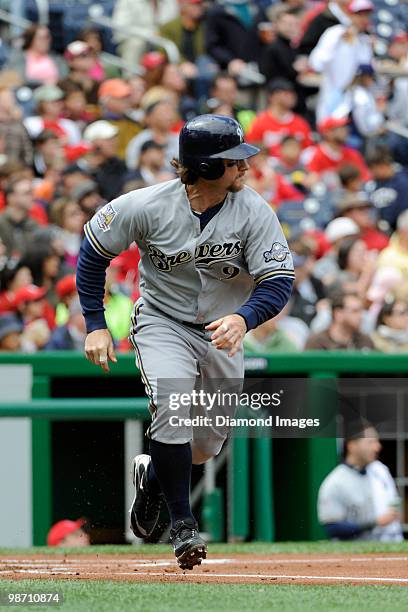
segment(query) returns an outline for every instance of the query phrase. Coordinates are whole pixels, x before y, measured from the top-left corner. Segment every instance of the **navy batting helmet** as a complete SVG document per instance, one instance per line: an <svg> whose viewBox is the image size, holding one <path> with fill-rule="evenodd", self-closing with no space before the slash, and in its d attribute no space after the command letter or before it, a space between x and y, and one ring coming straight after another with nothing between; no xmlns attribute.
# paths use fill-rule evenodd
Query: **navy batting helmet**
<svg viewBox="0 0 408 612"><path fill-rule="evenodd" d="M244 142L244 135L243 130L239 122L229 116L207 114L196 117L186 123L181 131L179 141L179 161L185 167L192 170L201 177L210 180L220 179L225 170L223 159L234 160L241 160L246 159L258 153L259 149Z"/></svg>

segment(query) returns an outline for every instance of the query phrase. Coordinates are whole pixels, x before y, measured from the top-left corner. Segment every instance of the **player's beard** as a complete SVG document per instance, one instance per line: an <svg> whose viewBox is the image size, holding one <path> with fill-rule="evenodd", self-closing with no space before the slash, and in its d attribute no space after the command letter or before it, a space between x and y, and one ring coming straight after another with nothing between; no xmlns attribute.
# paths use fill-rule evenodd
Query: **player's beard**
<svg viewBox="0 0 408 612"><path fill-rule="evenodd" d="M238 192L243 189L244 185L244 178L243 176L241 177L237 177L230 185L227 189L227 192L234 193Z"/></svg>

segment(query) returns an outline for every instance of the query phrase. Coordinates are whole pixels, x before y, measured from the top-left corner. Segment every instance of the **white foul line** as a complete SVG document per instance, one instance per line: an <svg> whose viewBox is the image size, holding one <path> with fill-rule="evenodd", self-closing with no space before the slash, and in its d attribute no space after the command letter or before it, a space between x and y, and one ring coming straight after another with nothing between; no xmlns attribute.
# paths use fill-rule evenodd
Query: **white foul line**
<svg viewBox="0 0 408 612"><path fill-rule="evenodd" d="M180 577L187 578L242 578L248 578L269 579L274 580L278 579L311 580L356 581L369 582L373 581L378 582L391 582L408 583L408 578L392 578L370 577L336 576L321 576L299 575L287 575L275 574L271 575L255 574L216 574L212 573L188 574L172 573L166 572L165 574L158 572L119 572L115 575L131 575L135 577L140 576Z"/></svg>
<svg viewBox="0 0 408 612"><path fill-rule="evenodd" d="M136 578L140 576L153 577L177 577L183 580L193 578L193 579L208 578L254 578L260 580L264 579L275 580L279 579L323 581L366 582L408 583L408 578L372 577L340 576L293 575L277 574L262 574L222 573L208 573L188 574L177 572L136 572L116 572L111 577L120 576L132 576ZM51 570L43 569L28 569L6 570L0 570L0 574L12 574L16 573L31 574L50 574ZM55 568L53 573L64 575L77 575L72 571L62 571ZM88 574L98 575L98 572L85 571L84 574Z"/></svg>
<svg viewBox="0 0 408 612"><path fill-rule="evenodd" d="M315 558L308 557L291 559L292 558L275 558L273 554L269 557L260 559L232 558L212 558L203 560L203 564L209 565L222 564L250 565L281 564L322 564L346 562L357 562L361 563L374 561L389 562L408 561L408 556L383 556L341 557ZM77 565L79 566L84 565L88 566L108 565L113 562L111 558L105 559L90 559L84 558L46 559L14 559L0 558L0 567L4 564L12 563L33 566L37 564L53 564L71 568ZM177 563L175 559L152 559L121 558L121 563L125 563L136 567L173 565Z"/></svg>

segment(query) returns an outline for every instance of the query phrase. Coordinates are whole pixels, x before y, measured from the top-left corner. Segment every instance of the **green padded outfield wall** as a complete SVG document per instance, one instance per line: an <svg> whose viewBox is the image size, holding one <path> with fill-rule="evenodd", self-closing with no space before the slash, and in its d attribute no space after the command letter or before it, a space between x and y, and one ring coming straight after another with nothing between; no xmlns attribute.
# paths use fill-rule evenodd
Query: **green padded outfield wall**
<svg viewBox="0 0 408 612"><path fill-rule="evenodd" d="M26 467L31 463L31 478L24 484L27 497L31 495L32 511L32 543L44 544L46 531L58 508L55 498L55 488L63 479L56 471L67 469L66 463L55 461L55 440L63 453L65 444L73 446L73 438L61 434L61 420L112 420L112 435L120 440L122 422L134 415L138 419L143 414L148 418L144 399L136 402L124 398L143 398L143 386L136 370L133 354L119 355L119 363L111 365L111 374L107 375L84 359L82 354L60 352L31 355L0 355L0 366L24 366L32 379L31 387L32 405L15 403L26 399L11 392L0 394L0 416L9 417L26 423L30 422L32 447L28 451L31 457L24 459ZM269 540L278 539L318 539L324 536L317 522L315 509L317 490L322 479L336 464L336 441L332 437L327 439L273 440L269 444L251 442L243 455L239 442L237 460L242 471L229 479L230 499L238 505L229 511L228 536L232 539L256 538ZM247 375L259 377L279 375L297 377L321 377L352 376L359 373L374 376L406 376L408 365L407 357L376 354L364 355L360 353L322 353L317 352L288 355L249 355L246 360ZM253 479L260 470L268 475L267 487L263 489ZM117 526L111 525L112 533L125 522L121 498L117 506L120 510ZM98 504L98 479L94 478L95 489L92 493L92 505ZM120 462L124 459L120 453L119 445L109 446L109 452L119 454L116 458ZM110 434L101 427L100 443ZM250 499L241 500L244 491L249 491ZM259 517L260 507L268 509L264 516ZM120 485L116 494L120 497L124 495ZM53 441L53 426L59 432ZM79 401L74 398L96 398L92 400ZM99 465L103 458L99 452L97 457ZM92 455L92 444L85 450ZM262 464L265 460L269 463L262 471ZM28 535L24 540L24 545L30 543ZM41 400L51 402L40 406ZM3 376L3 382L7 374L3 368ZM91 470L89 476L91 484L93 477Z"/></svg>

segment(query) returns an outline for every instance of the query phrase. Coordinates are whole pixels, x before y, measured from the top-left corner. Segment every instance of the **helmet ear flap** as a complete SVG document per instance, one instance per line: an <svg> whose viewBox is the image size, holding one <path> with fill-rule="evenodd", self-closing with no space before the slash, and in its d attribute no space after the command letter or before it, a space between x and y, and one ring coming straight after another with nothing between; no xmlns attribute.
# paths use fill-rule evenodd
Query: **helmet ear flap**
<svg viewBox="0 0 408 612"><path fill-rule="evenodd" d="M210 164L206 162L202 162L199 164L199 168L200 176L204 176L203 177L209 174L210 172Z"/></svg>
<svg viewBox="0 0 408 612"><path fill-rule="evenodd" d="M198 168L198 172L199 176L207 180L215 180L223 176L225 171L225 167L222 159L215 159L204 162L200 162Z"/></svg>

